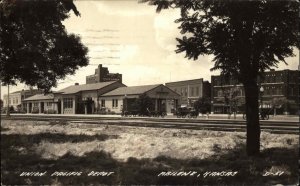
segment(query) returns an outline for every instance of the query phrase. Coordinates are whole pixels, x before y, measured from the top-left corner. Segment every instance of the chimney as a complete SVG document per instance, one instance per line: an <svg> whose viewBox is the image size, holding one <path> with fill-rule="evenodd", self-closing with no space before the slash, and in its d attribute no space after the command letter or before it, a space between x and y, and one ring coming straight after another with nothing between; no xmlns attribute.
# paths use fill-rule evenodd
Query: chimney
<svg viewBox="0 0 300 186"><path fill-rule="evenodd" d="M79 83L75 83L75 86L79 85Z"/></svg>

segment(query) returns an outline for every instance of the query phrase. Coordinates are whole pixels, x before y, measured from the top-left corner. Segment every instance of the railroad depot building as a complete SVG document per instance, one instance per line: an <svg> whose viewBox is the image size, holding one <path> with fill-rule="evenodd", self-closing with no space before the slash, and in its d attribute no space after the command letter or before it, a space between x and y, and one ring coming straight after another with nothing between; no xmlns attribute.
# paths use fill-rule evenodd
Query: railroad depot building
<svg viewBox="0 0 300 186"><path fill-rule="evenodd" d="M54 101L54 94L45 94L47 95L41 94L36 94L36 95L29 97L23 100L23 104L25 112L28 113L44 113L53 112L58 110L58 106L57 102ZM56 111L55 113L57 113Z"/></svg>
<svg viewBox="0 0 300 186"><path fill-rule="evenodd" d="M24 108L25 106L26 113L36 113L79 114L89 114L102 113L105 111L113 112L118 114L121 113L123 108L130 109L134 103L134 102L140 95L145 94L153 100L153 108L150 110L171 112L171 110L177 107L180 95L163 85L151 85L127 87L123 84L117 81L111 81L109 82L105 82L81 85L77 84L68 87L55 92L44 95L45 94L38 94L23 100Z"/></svg>
<svg viewBox="0 0 300 186"><path fill-rule="evenodd" d="M264 73L264 77L258 85L260 90L259 95L259 101L262 105L261 107L267 110L272 114L296 114L298 110L299 100L299 70L282 70L276 71L272 69ZM236 79L231 78L227 79L219 75L219 76L211 76L212 90L212 109L214 113L227 113L230 111L230 107L228 103L225 103L225 92L235 89L236 93L236 97L235 101L237 112L244 112L245 96L243 85L239 83Z"/></svg>
<svg viewBox="0 0 300 186"><path fill-rule="evenodd" d="M116 113L121 113L123 108L126 112L134 109L134 105L136 100L143 94L147 96L152 99L152 108L149 108L150 111L162 111L167 113L171 113L171 110L177 108L181 96L169 88L161 84L156 85L145 85L141 86L121 87L111 91L104 94L100 97L101 101L105 106L107 108L112 111Z"/></svg>
<svg viewBox="0 0 300 186"><path fill-rule="evenodd" d="M201 79L196 79L181 81L174 82L170 82L165 84L166 86L174 91L180 95L180 100L181 106L185 106L192 107L194 102L198 100L200 98L205 98L210 99L210 93L211 89L210 84L208 81L204 81L203 78L199 78Z"/></svg>
<svg viewBox="0 0 300 186"><path fill-rule="evenodd" d="M125 85L119 82L115 81L110 81L108 82L103 82L99 83L87 84L80 85L76 83L76 84L55 92L46 95L40 94L28 98L23 101L26 109L26 113L47 113L70 114L91 114L101 109L102 106L99 98L101 95L106 93L117 88L125 86Z"/></svg>

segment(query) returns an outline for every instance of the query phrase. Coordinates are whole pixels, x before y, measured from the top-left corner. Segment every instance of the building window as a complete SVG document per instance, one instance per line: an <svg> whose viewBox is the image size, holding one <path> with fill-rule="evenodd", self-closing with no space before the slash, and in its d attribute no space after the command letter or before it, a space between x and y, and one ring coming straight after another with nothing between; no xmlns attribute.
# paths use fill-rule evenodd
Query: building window
<svg viewBox="0 0 300 186"><path fill-rule="evenodd" d="M267 95L270 95L269 87L265 87L265 93L263 94Z"/></svg>
<svg viewBox="0 0 300 186"><path fill-rule="evenodd" d="M199 96L199 87L195 87L196 91L196 96Z"/></svg>
<svg viewBox="0 0 300 186"><path fill-rule="evenodd" d="M64 98L63 100L64 108L73 108L73 99L71 98Z"/></svg>
<svg viewBox="0 0 300 186"><path fill-rule="evenodd" d="M112 102L112 107L115 108L113 107L118 107L118 99L113 99Z"/></svg>
<svg viewBox="0 0 300 186"><path fill-rule="evenodd" d="M105 100L101 100L101 107L105 107Z"/></svg>
<svg viewBox="0 0 300 186"><path fill-rule="evenodd" d="M218 97L222 97L222 90L219 90L218 93Z"/></svg>
<svg viewBox="0 0 300 186"><path fill-rule="evenodd" d="M278 75L277 77L276 75L276 82L282 82L282 76Z"/></svg>
<svg viewBox="0 0 300 186"><path fill-rule="evenodd" d="M46 103L47 107L51 107L52 105L52 103L50 102L48 102Z"/></svg>
<svg viewBox="0 0 300 186"><path fill-rule="evenodd" d="M290 96L294 96L294 89L295 88L291 87L290 86L289 91Z"/></svg>
<svg viewBox="0 0 300 186"><path fill-rule="evenodd" d="M187 96L187 88L185 88L185 96Z"/></svg>
<svg viewBox="0 0 300 186"><path fill-rule="evenodd" d="M194 87L191 87L191 96L194 96Z"/></svg>
<svg viewBox="0 0 300 186"><path fill-rule="evenodd" d="M277 87L276 92L277 95L281 95L282 93L282 87Z"/></svg>
<svg viewBox="0 0 300 186"><path fill-rule="evenodd" d="M183 96L183 88L181 88L181 96Z"/></svg>

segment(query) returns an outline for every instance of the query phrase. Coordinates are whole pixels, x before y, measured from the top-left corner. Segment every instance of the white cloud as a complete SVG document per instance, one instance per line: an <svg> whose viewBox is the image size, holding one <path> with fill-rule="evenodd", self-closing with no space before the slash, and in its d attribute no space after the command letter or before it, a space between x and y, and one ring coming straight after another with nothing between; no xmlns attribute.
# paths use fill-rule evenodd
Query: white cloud
<svg viewBox="0 0 300 186"><path fill-rule="evenodd" d="M139 50L139 47L136 45L121 45L118 54L120 57L122 63L126 62L127 60L130 64L130 60L134 59L134 57L138 54Z"/></svg>
<svg viewBox="0 0 300 186"><path fill-rule="evenodd" d="M175 38L179 36L178 24L174 23L174 22L179 16L179 11L173 10L169 10L171 11L164 11L159 14L155 16L153 27L155 28L155 35L156 43L163 49L170 51L174 51L176 47L176 42Z"/></svg>

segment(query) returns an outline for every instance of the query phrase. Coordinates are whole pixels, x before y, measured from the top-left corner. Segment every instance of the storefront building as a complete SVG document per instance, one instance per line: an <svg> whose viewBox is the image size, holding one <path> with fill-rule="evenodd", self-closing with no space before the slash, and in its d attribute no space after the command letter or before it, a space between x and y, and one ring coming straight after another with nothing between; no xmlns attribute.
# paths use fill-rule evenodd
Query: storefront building
<svg viewBox="0 0 300 186"><path fill-rule="evenodd" d="M267 110L269 114L297 114L299 102L299 70L281 70L279 71L271 70L264 73L264 78L258 79L259 93L259 100L260 108ZM236 91L234 102L235 107L236 105L237 112L242 113L244 112L245 96L243 85L239 83L236 79L231 78L227 79L221 76L212 76L211 79L212 87L212 107L214 113L227 113L231 110L230 105L230 99L228 104L225 100L225 93Z"/></svg>
<svg viewBox="0 0 300 186"><path fill-rule="evenodd" d="M199 79L187 80L183 81L171 82L165 84L166 86L174 91L180 95L180 98L181 106L185 106L192 107L194 102L198 100L199 98L203 98L210 99L210 90L211 92L210 83L207 81L203 81L203 79L201 78Z"/></svg>

